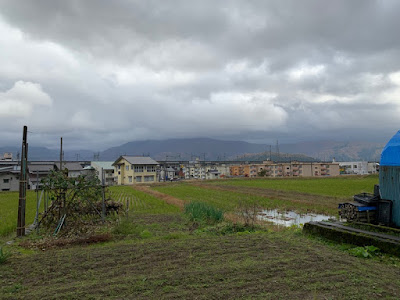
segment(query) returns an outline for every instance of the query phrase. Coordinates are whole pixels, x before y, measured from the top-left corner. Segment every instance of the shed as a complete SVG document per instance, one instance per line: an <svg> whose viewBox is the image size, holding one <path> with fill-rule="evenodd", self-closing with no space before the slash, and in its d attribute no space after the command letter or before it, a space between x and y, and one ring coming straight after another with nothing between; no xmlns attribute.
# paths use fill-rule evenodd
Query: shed
<svg viewBox="0 0 400 300"><path fill-rule="evenodd" d="M380 173L379 177L381 198L384 199L391 200L393 204L392 207L392 221L395 226L400 227L400 131L398 131L389 141L382 151L380 165Z"/></svg>

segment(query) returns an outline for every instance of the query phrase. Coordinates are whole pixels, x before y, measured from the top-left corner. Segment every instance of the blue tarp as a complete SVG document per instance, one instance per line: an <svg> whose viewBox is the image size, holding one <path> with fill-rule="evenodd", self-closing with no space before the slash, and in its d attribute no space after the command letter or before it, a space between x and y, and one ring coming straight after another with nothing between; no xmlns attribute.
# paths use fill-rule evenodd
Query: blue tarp
<svg viewBox="0 0 400 300"><path fill-rule="evenodd" d="M400 166L400 131L398 131L390 140L387 144L382 151L380 163L380 166Z"/></svg>

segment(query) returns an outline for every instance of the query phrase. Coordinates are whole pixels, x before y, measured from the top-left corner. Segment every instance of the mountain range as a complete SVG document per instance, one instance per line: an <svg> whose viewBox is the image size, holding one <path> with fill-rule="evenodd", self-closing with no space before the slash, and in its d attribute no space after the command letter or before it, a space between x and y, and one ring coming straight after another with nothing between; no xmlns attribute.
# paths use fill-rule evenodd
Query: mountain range
<svg viewBox="0 0 400 300"><path fill-rule="evenodd" d="M101 152L88 150L84 150L64 151L64 160L103 160L112 161L116 159L121 155L147 155L152 157L157 160L192 160L196 158L203 160L246 160L250 161L263 160L268 159L272 153L272 160L301 160L305 161L314 160L323 160L328 161L334 158L338 161L355 161L360 160L379 161L381 151L384 145L376 143L360 142L318 141L293 143L279 145L279 149L275 146L269 147L271 145L250 143L241 141L226 141L207 138L188 138L184 139L150 140L129 142L119 146L109 148ZM59 150L30 146L28 156L30 160L59 160ZM20 147L10 146L0 147L0 155L5 152L12 152L15 159L20 151Z"/></svg>

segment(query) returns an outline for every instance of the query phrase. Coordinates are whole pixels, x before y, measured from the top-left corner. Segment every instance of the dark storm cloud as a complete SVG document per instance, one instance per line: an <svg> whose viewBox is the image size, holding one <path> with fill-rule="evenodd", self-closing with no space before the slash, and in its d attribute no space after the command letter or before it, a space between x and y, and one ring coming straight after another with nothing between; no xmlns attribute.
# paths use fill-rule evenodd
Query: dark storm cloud
<svg viewBox="0 0 400 300"><path fill-rule="evenodd" d="M390 134L399 127L396 117L400 110L400 41L397 37L397 30L400 26L400 2L396 1L131 1L124 0L112 1L22 1L0 0L0 47L3 52L0 58L0 103L3 113L0 123L10 132L19 132L21 124L28 123L39 132L44 144L61 134L68 136L76 147L103 147L135 139L199 136L231 137L263 142L280 137L290 140L312 137L339 138L344 130L347 137L374 139L379 135ZM2 134L3 140L12 140L9 135ZM23 95L22 99L15 100L14 94ZM18 120L10 125L10 117Z"/></svg>

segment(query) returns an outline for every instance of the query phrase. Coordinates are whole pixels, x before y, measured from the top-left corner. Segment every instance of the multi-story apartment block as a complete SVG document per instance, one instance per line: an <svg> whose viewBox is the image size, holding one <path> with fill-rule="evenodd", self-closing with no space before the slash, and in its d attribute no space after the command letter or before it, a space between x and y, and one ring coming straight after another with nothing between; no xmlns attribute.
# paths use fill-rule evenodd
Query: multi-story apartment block
<svg viewBox="0 0 400 300"><path fill-rule="evenodd" d="M158 162L149 157L129 156L120 156L112 165L114 166L116 179L118 185L126 185L138 183L147 183L157 181L157 170Z"/></svg>
<svg viewBox="0 0 400 300"><path fill-rule="evenodd" d="M261 164L241 165L231 166L231 176L257 177L285 177L316 176L339 176L339 163L313 162L295 162L275 163L271 161L265 161Z"/></svg>

